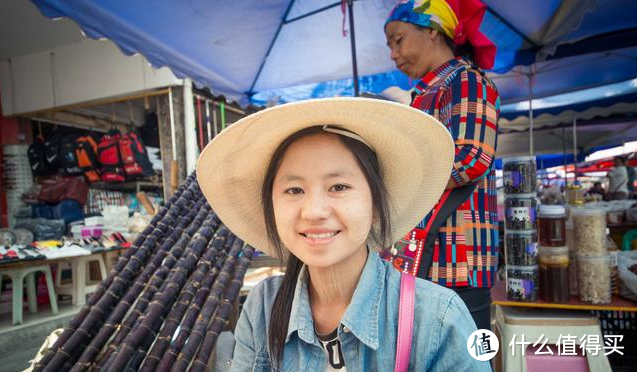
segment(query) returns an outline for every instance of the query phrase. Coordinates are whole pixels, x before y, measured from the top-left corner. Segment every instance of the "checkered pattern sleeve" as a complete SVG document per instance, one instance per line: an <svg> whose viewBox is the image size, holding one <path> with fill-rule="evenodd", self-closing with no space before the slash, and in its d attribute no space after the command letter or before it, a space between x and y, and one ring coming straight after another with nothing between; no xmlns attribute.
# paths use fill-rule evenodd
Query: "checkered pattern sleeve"
<svg viewBox="0 0 637 372"><path fill-rule="evenodd" d="M487 176L495 155L497 143L497 119L499 115L500 103L498 92L490 80L473 69L465 69L455 76L445 90L441 92L438 108L441 122L445 124L455 140L455 160L448 188L461 186Z"/></svg>

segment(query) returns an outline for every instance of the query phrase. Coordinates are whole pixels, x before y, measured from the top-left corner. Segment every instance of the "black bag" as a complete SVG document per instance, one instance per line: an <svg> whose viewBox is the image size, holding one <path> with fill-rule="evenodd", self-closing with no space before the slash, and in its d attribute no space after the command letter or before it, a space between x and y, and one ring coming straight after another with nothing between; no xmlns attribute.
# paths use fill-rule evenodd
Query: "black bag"
<svg viewBox="0 0 637 372"><path fill-rule="evenodd" d="M63 165L62 159L60 155L60 135L54 135L49 138L45 140L43 145L44 151L45 161L48 167L52 170L56 170L62 167Z"/></svg>
<svg viewBox="0 0 637 372"><path fill-rule="evenodd" d="M62 167L66 174L71 175L80 175L83 173L81 168L79 167L78 160L76 152L77 148L77 136L73 135L67 135L61 139L59 145L59 155L62 163Z"/></svg>
<svg viewBox="0 0 637 372"><path fill-rule="evenodd" d="M32 174L35 176L44 176L52 174L54 171L47 165L44 147L44 138L38 135L28 149L28 157Z"/></svg>

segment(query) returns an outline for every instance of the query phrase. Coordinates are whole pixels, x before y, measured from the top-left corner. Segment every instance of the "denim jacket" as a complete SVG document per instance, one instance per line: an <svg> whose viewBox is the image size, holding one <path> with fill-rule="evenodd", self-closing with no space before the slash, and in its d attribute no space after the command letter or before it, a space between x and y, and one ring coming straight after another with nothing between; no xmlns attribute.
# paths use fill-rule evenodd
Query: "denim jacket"
<svg viewBox="0 0 637 372"><path fill-rule="evenodd" d="M400 281L400 272L379 257L377 253L370 252L351 301L342 318L337 332L340 339L347 372L378 371L393 371L395 363ZM416 279L414 327L409 371L456 372L491 372L489 362L480 362L472 358L467 349L467 340L476 327L465 305L454 291L421 279ZM231 371L272 371L267 338L271 307L281 282L282 277L272 277L263 281L252 290L245 303L235 330L236 343ZM324 371L327 359L315 333L308 295L307 272L305 266L301 271L296 287L281 368L282 372Z"/></svg>

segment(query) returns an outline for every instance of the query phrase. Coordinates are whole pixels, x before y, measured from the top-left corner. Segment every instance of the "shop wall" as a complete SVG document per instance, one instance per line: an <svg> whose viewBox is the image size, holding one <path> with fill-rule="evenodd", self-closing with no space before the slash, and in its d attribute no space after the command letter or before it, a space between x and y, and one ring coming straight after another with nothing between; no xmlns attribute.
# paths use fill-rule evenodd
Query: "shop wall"
<svg viewBox="0 0 637 372"><path fill-rule="evenodd" d="M181 79L177 79L168 68L153 69L142 55L126 56L110 41L86 39L80 42L66 45L31 54L0 61L0 88L4 93L1 98L4 116L26 113L101 99L119 96L156 88L182 84Z"/></svg>

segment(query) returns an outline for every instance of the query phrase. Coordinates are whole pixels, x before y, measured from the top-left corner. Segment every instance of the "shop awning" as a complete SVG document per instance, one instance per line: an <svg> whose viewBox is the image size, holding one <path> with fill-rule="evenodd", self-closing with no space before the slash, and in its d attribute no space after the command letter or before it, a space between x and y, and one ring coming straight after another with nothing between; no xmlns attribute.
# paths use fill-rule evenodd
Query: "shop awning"
<svg viewBox="0 0 637 372"><path fill-rule="evenodd" d="M203 0L108 1L82 0L32 0L44 14L51 18L68 17L76 21L89 37L111 39L127 54L141 53L155 66L169 66L178 77L190 77L197 85L210 87L212 91L244 104L288 101L318 97L353 94L351 48L343 2L331 0L303 1L299 0L243 1L210 2ZM558 0L536 1L487 0L488 9L482 29L497 44L498 52L493 75L504 102L517 102L528 98L529 91L524 75L534 72L534 97L541 97L624 80L637 76L636 52L633 48L637 43L637 2L620 0L564 2ZM384 18L396 2L380 0L354 1L355 36L361 91L379 94L390 88L410 89L412 82L394 68L383 33Z"/></svg>

